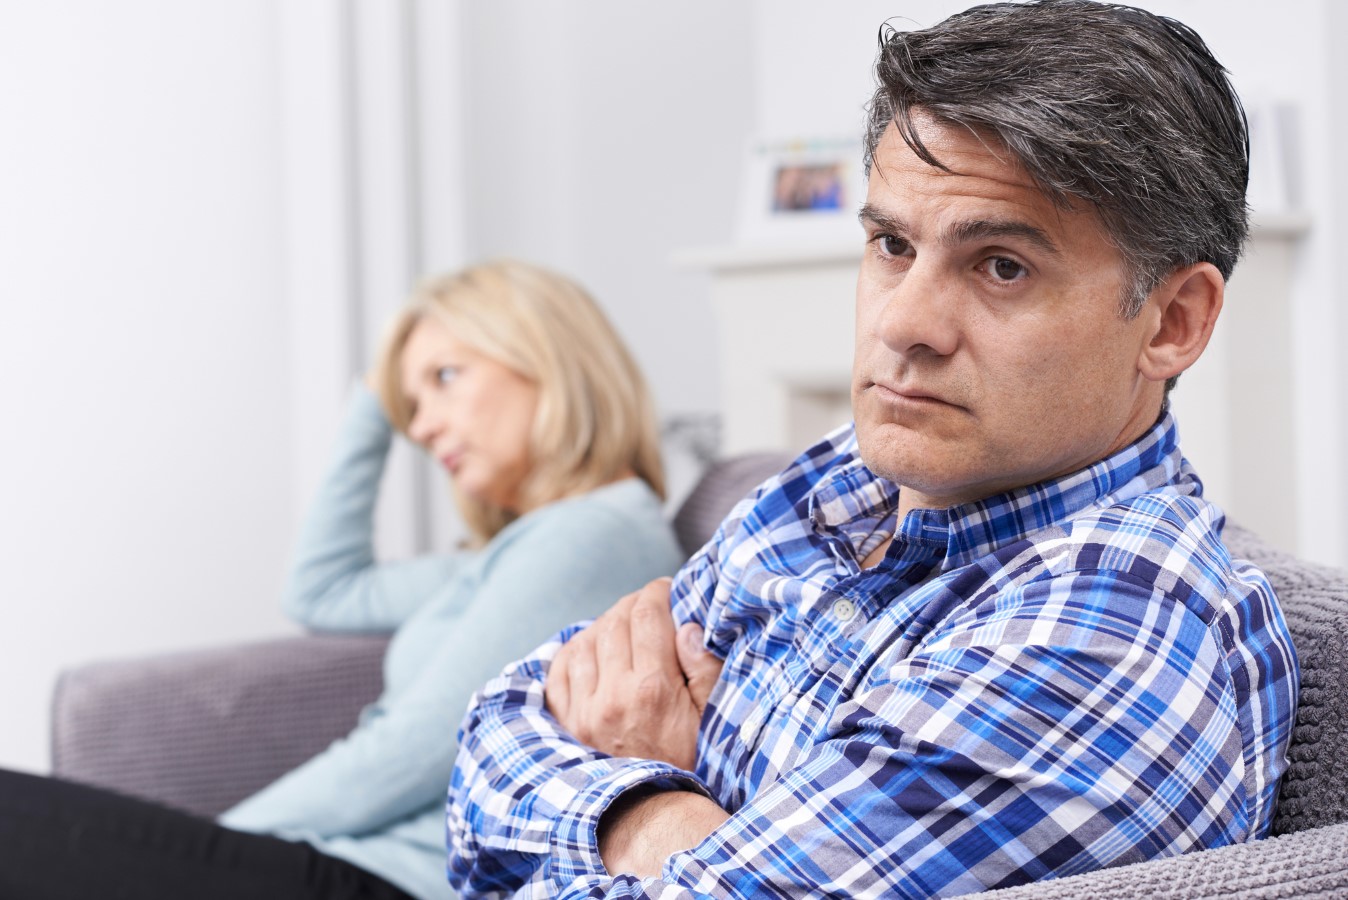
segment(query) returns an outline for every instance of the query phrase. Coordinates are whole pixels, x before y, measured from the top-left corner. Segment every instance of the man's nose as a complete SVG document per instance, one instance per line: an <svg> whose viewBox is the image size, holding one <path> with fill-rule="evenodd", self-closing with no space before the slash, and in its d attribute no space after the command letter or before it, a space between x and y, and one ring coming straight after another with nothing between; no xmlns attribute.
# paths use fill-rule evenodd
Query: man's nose
<svg viewBox="0 0 1348 900"><path fill-rule="evenodd" d="M958 314L959 299L948 273L943 273L938 266L918 258L901 277L885 287L882 303L876 321L876 336L893 352L907 355L926 352L942 356L953 353L959 342Z"/></svg>

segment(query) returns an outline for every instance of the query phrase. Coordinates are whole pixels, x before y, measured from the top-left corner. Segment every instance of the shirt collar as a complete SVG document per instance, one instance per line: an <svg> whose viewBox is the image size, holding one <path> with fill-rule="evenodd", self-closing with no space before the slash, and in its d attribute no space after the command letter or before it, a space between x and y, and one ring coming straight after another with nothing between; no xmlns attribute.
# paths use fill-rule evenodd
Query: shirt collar
<svg viewBox="0 0 1348 900"><path fill-rule="evenodd" d="M1185 493L1201 494L1201 484L1180 455L1175 417L1167 411L1135 442L1099 462L1058 479L1030 485L984 499L949 508L912 510L896 529L895 525L899 486L870 473L858 455L854 431L842 449L852 458L836 468L811 491L808 510L814 528L822 532L835 532L851 543L859 559L892 532L896 543L924 545L928 555L944 550L944 570L962 566L1012 541L1064 521L1089 508L1109 506L1171 482Z"/></svg>

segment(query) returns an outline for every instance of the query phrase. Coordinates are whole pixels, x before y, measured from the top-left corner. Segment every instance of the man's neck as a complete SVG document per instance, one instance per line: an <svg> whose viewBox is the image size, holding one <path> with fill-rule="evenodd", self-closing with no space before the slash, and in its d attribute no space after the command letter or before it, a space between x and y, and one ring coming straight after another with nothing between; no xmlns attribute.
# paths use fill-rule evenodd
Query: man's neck
<svg viewBox="0 0 1348 900"><path fill-rule="evenodd" d="M877 547L868 553L866 557L861 561L861 567L863 570L872 568L880 562L884 557L893 541L892 534Z"/></svg>

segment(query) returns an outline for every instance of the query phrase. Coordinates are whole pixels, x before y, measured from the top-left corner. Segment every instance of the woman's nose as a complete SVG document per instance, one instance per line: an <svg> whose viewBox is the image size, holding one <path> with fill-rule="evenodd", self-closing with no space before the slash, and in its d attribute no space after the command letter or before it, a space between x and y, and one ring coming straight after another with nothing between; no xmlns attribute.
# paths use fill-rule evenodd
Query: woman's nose
<svg viewBox="0 0 1348 900"><path fill-rule="evenodd" d="M419 409L414 415L408 426L408 436L413 442L423 446L429 446L434 439L442 429L442 425L439 420L441 418L424 409Z"/></svg>

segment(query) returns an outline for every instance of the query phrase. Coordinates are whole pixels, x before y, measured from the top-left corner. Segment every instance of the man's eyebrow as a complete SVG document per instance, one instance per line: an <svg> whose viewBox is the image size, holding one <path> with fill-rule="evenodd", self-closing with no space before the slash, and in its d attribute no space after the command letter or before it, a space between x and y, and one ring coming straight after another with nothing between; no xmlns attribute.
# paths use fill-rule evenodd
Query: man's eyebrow
<svg viewBox="0 0 1348 900"><path fill-rule="evenodd" d="M898 220L884 212L877 207L869 203L864 203L858 213L858 218L863 224L871 223L886 231L895 232L901 230L901 225Z"/></svg>
<svg viewBox="0 0 1348 900"><path fill-rule="evenodd" d="M1061 251L1043 230L1026 222L1015 220L997 220L973 220L956 223L947 228L942 237L942 242L948 246L997 238L1015 237L1028 241L1047 253L1060 256Z"/></svg>
<svg viewBox="0 0 1348 900"><path fill-rule="evenodd" d="M955 223L947 228L941 237L941 242L948 246L999 238L1015 237L1028 241L1047 253L1060 256L1062 252L1045 231L1024 221L1012 219L978 219ZM863 225L870 224L886 232L897 234L904 234L907 228L900 219L868 203L860 208L858 216Z"/></svg>

